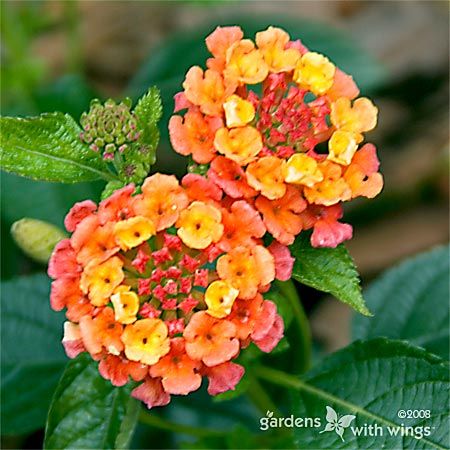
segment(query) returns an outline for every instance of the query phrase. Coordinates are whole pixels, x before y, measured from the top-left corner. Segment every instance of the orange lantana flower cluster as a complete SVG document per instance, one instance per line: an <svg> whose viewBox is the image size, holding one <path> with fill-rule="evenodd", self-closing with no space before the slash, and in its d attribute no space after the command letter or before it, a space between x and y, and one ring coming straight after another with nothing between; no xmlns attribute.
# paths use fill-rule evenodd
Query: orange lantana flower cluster
<svg viewBox="0 0 450 450"><path fill-rule="evenodd" d="M358 98L359 90L351 77L340 70L325 56L308 50L299 40L293 42L284 30L272 27L256 34L255 41L244 38L242 30L236 26L216 29L206 40L206 45L212 56L206 62L206 70L196 66L188 70L183 86L184 90L175 96L175 112L185 110L184 115L173 115L169 123L170 138L174 149L182 155L191 155L195 163L208 165L206 177L226 192L228 202L240 202L241 209L245 203L257 212L269 233L281 244L290 245L301 231L313 228L311 242L314 247L334 247L352 236L352 226L338 222L342 215L342 203L360 196L372 198L381 191L383 183L375 148L372 144L361 145L364 139L364 133L373 129L377 121L377 109L368 98Z"/></svg>
<svg viewBox="0 0 450 450"><path fill-rule="evenodd" d="M288 249L276 243L266 249L261 239L266 231L265 225L252 205L243 200L223 199L223 190L210 180L197 174L187 174L180 184L174 176L155 174L146 179L139 194L132 183L118 190L98 205L89 200L75 204L66 216L65 226L72 235L57 245L50 260L48 272L52 278L51 303L54 310L66 309L63 343L69 358L86 351L98 362L101 375L118 387L132 380L140 383L132 392L133 396L143 401L150 407L168 404L171 394L185 395L199 388L204 376L209 380L208 392L214 395L234 388L244 373L243 367L232 361L252 342L265 352L271 351L283 336L283 323L274 303L262 297L275 278L287 279L293 264Z"/></svg>

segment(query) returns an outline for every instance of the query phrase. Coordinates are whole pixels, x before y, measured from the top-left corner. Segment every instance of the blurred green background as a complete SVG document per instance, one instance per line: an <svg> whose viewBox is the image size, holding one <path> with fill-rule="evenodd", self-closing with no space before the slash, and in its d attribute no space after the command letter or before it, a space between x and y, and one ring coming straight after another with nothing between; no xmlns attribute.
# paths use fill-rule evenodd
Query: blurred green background
<svg viewBox="0 0 450 450"><path fill-rule="evenodd" d="M372 98L380 111L378 128L367 137L378 146L385 182L384 192L375 200L353 202L347 209L346 218L355 228L354 238L348 245L365 283L397 261L448 240L448 97L448 3L440 1L381 2L353 1L187 1L183 2L117 1L1 1L1 115L26 116L56 110L67 112L78 118L93 96L101 98L130 96L135 100L152 84L161 89L165 111L161 127L162 138L155 170L184 174L186 161L171 151L167 136L167 121L173 109L173 95L180 90L184 74L192 64L204 64L206 53L203 39L218 25L240 24L249 37L270 25L284 27L294 39L300 38L310 49L325 53L340 67L353 75L364 95ZM65 214L74 202L86 198L98 199L102 186L98 183L67 185L37 182L1 173L2 279L6 280L22 274L43 272L44 268L29 260L12 241L9 232L12 223L25 216L42 219L61 226ZM258 417L253 407L244 399L215 403L201 393L177 400L162 413L170 419L194 425L199 424L219 427L252 425ZM330 352L350 342L351 309L336 301L306 288L299 288L310 320L317 353ZM41 425L54 383L53 378L41 394L43 410L2 438L2 448L40 448L43 434ZM135 448L170 448L179 445L186 437L139 426L133 444ZM229 437L229 448L245 445L245 432L239 429ZM226 445L205 440L203 447ZM55 339L54 347L57 352L60 345ZM8 387L2 385L3 398ZM207 407L208 415L201 414Z"/></svg>

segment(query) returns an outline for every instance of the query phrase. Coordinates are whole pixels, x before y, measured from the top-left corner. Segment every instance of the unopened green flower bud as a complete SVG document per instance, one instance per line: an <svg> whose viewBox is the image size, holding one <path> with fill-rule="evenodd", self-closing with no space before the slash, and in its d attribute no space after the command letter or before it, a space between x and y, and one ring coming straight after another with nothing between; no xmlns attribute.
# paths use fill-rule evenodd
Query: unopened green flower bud
<svg viewBox="0 0 450 450"><path fill-rule="evenodd" d="M110 99L103 104L97 99L92 101L89 112L81 114L80 122L83 130L80 136L81 140L90 145L91 149L102 154L105 159L113 159L116 151L124 152L127 148L127 144L130 144L138 140L139 136L137 129L137 122L131 110L131 99L126 99L117 105L114 100Z"/></svg>
<svg viewBox="0 0 450 450"><path fill-rule="evenodd" d="M49 223L40 220L28 218L24 218L12 224L11 231L12 237L16 243L28 256L37 261L43 263L47 263L54 248L57 243L66 237L66 234L59 228Z"/></svg>

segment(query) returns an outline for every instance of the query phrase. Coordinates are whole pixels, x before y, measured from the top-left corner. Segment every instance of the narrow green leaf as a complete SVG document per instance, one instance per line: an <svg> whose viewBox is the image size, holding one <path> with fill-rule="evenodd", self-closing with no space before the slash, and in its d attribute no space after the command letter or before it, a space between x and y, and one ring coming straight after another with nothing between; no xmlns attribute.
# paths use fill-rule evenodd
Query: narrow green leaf
<svg viewBox="0 0 450 450"><path fill-rule="evenodd" d="M3 434L21 434L33 431L43 426L52 395L67 359L61 346L63 314L52 311L49 305L50 280L43 274L38 274L1 283L1 304L2 316L1 339L2 343L1 362L2 373L1 382L1 395L2 399L1 420Z"/></svg>
<svg viewBox="0 0 450 450"><path fill-rule="evenodd" d="M361 291L359 276L353 261L347 250L342 244L335 248L314 248L311 246L308 233L302 233L290 248L293 255L296 259L293 270L293 278L302 283L321 291L329 293L341 301L347 304L363 315L371 315L365 304Z"/></svg>
<svg viewBox="0 0 450 450"><path fill-rule="evenodd" d="M136 424L140 406L138 401L130 397L131 386L119 388L112 386L110 382L102 378L98 372L97 363L87 354L82 354L68 364L56 389L48 415L44 445L44 449L106 449L127 448Z"/></svg>
<svg viewBox="0 0 450 450"><path fill-rule="evenodd" d="M2 133L0 151L2 170L38 180L72 183L100 179L111 179L111 175L106 172L105 166L100 156L83 144L79 138L81 130L75 121L67 114L57 112L30 118L20 118L4 117L0 119L0 124Z"/></svg>
<svg viewBox="0 0 450 450"><path fill-rule="evenodd" d="M267 368L260 369L259 377L292 389L292 412L295 417L318 419L308 426L294 427L297 448L302 449L427 449L443 449L449 446L449 401L450 383L448 363L420 348L412 346L403 341L393 341L381 338L363 342L359 341L330 356L303 377L297 377ZM355 415L354 419L341 429L342 439L333 427L326 428L328 408L332 408L340 418L345 415ZM379 431L376 436L370 434L368 428L377 426ZM403 412L411 411L411 416L403 417ZM412 414L414 410L424 412L419 414ZM404 427L412 427L407 434Z"/></svg>
<svg viewBox="0 0 450 450"><path fill-rule="evenodd" d="M404 339L444 358L449 360L449 310L448 306L449 292L449 247L445 246L430 251L408 260L389 270L369 286L365 293L367 304L376 316L376 320L369 320L359 316L354 317L353 332L355 338L365 339L380 336L392 338Z"/></svg>

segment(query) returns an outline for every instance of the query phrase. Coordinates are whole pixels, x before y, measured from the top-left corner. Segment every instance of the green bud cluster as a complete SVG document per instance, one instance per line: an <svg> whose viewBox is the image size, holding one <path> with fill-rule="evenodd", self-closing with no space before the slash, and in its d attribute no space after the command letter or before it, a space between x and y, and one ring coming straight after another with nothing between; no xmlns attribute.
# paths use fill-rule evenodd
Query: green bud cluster
<svg viewBox="0 0 450 450"><path fill-rule="evenodd" d="M116 152L123 153L135 142L139 139L139 133L137 130L137 121L133 114L130 110L131 106L131 100L127 99L116 105L115 100L109 99L103 105L98 99L94 99L91 103L89 112L81 114L80 122L83 129L80 135L81 140L90 145L91 149L102 154L103 158L107 160L113 159Z"/></svg>

